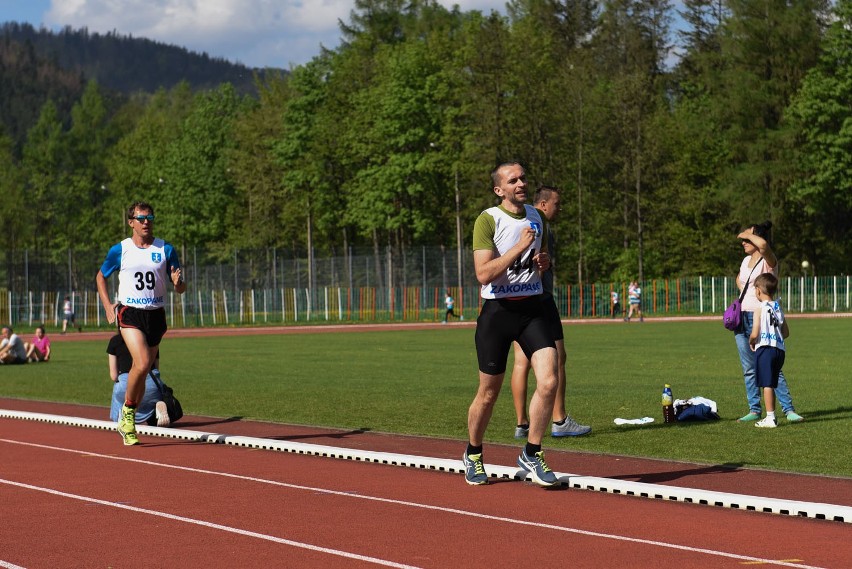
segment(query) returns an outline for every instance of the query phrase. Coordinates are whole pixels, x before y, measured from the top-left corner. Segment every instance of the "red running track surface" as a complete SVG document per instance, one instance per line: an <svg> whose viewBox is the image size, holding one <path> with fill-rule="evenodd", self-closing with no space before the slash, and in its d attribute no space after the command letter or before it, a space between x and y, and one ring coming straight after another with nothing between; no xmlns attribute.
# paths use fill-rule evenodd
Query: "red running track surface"
<svg viewBox="0 0 852 569"><path fill-rule="evenodd" d="M852 527L848 524L645 499L569 489L546 490L522 482L502 480L484 487L470 487L456 474L143 436L140 447L124 447L114 432L0 418L0 567L368 567L372 566L453 567L742 567L757 563L769 566L852 567ZM852 484L849 479L794 475L627 458L551 451L547 458L554 470L788 498L849 505ZM196 417L186 417L176 427L455 459L464 445L453 441ZM0 399L2 408L104 419L106 409ZM495 464L512 465L517 448L487 444L485 458Z"/></svg>

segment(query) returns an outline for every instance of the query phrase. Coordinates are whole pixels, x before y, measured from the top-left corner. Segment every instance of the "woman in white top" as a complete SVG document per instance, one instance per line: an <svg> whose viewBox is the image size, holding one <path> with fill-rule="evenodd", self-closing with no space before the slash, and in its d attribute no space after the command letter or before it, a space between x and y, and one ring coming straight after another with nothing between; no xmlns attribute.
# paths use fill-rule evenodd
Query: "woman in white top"
<svg viewBox="0 0 852 569"><path fill-rule="evenodd" d="M760 419L762 413L760 391L756 382L755 356L749 343L749 337L753 328L754 312L759 310L760 304L754 292L754 280L760 273L771 273L778 278L778 261L769 243L771 222L766 220L764 223L750 226L739 234L745 255L740 267L736 281L740 292L748 282L748 289L742 301L742 316L740 328L734 334L741 362L749 408L749 412L738 420L742 422L752 422ZM775 393L788 422L801 422L804 418L795 411L785 376L782 371L779 377L778 386Z"/></svg>

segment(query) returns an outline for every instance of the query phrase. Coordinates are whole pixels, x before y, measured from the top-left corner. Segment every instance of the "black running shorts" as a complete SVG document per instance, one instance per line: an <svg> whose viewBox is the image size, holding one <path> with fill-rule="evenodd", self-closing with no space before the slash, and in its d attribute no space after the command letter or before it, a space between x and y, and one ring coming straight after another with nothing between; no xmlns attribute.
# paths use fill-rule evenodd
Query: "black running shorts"
<svg viewBox="0 0 852 569"><path fill-rule="evenodd" d="M158 346L167 330L166 318L164 309L160 308L152 310L143 310L128 306L120 305L117 309L117 322L119 328L132 328L139 329L146 337L148 347Z"/></svg>
<svg viewBox="0 0 852 569"><path fill-rule="evenodd" d="M552 295L544 294L542 300L544 307L545 316L548 322L549 327L555 341L564 340L564 334L561 320L555 300Z"/></svg>
<svg viewBox="0 0 852 569"><path fill-rule="evenodd" d="M540 294L519 300L495 299L486 300L478 318L475 339L479 369L483 374L496 375L505 373L508 354L513 341L517 341L529 359L537 351L544 348L555 348L555 342Z"/></svg>

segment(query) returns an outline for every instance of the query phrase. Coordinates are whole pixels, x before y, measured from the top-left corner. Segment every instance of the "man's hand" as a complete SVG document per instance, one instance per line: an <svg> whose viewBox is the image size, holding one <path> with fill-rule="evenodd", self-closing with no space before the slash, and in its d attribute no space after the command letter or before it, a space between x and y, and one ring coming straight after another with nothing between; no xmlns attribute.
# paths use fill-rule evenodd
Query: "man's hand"
<svg viewBox="0 0 852 569"><path fill-rule="evenodd" d="M109 324L113 324L116 319L116 311L118 304L110 304L108 308L105 312L106 312L106 317Z"/></svg>
<svg viewBox="0 0 852 569"><path fill-rule="evenodd" d="M551 265L550 255L546 252L541 252L533 257L533 260L536 264L538 270L543 272L548 270Z"/></svg>

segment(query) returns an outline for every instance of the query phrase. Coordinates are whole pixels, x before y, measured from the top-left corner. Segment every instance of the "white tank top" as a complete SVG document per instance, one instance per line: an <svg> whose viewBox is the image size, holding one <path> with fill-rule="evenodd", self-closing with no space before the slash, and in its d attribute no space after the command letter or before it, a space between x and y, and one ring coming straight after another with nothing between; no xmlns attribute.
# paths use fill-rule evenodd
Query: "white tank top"
<svg viewBox="0 0 852 569"><path fill-rule="evenodd" d="M485 299L532 296L543 292L540 274L532 258L541 251L544 224L537 210L533 206L525 205L526 216L520 220L511 216L498 207L493 207L483 212L493 217L495 224L493 242L499 254L504 255L519 241L521 230L532 227L537 235L533 243L506 272L481 288L481 297Z"/></svg>
<svg viewBox="0 0 852 569"><path fill-rule="evenodd" d="M155 238L153 243L147 248L140 248L135 245L130 237L121 242L121 257L119 273L119 297L121 304L145 310L164 307L169 275L166 248L166 243L161 239Z"/></svg>

